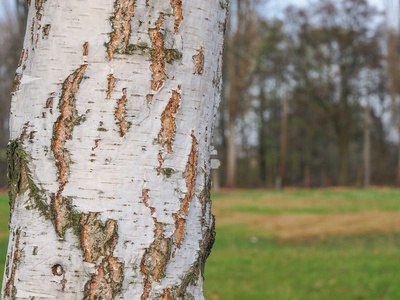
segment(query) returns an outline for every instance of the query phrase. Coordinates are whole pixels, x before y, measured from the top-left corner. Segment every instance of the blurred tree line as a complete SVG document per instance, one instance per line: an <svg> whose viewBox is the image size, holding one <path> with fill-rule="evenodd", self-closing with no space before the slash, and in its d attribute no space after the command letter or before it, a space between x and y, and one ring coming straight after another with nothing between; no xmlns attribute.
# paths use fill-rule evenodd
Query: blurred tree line
<svg viewBox="0 0 400 300"><path fill-rule="evenodd" d="M399 47L397 30L389 30L383 14L365 0L328 0L314 1L306 7L288 6L282 14L272 18L265 17L256 0L232 0L225 52L223 98L215 136L215 141L222 164L217 176L221 186L232 187L271 187L284 185L308 187L343 185L400 184L399 148L400 122L396 121L399 94Z"/></svg>
<svg viewBox="0 0 400 300"><path fill-rule="evenodd" d="M283 12L270 17L269 6L260 0L231 0L230 14L227 27L224 60L222 100L214 134L214 144L223 165L214 174L214 184L229 187L271 187L285 185L307 187L342 185L400 185L400 118L399 51L398 30L386 27L385 16L365 0L317 0L307 7L288 6ZM14 5L2 8L8 11L0 22L0 186L6 186L6 146L8 139L8 119L14 74L21 51L27 13L24 0L12 0ZM276 0L270 0L268 4L273 5Z"/></svg>

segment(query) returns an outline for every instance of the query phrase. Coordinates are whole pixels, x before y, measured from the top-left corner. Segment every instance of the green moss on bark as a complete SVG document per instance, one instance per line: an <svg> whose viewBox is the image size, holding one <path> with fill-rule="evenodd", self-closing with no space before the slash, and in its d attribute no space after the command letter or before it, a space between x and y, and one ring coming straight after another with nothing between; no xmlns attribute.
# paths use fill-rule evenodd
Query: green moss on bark
<svg viewBox="0 0 400 300"><path fill-rule="evenodd" d="M19 195L23 195L28 189L30 198L34 200L34 207L39 209L46 217L49 217L49 208L43 199L43 191L41 191L31 178L31 172L28 165L28 156L19 140L14 140L9 142L7 149L7 158L8 162L7 177L9 189L9 194L11 213L15 206L15 202Z"/></svg>

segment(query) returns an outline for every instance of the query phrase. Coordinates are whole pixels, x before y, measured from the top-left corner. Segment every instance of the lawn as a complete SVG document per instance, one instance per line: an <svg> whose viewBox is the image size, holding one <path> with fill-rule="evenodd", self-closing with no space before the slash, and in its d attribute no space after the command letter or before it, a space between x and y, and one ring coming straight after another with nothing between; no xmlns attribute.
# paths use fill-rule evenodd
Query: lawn
<svg viewBox="0 0 400 300"><path fill-rule="evenodd" d="M208 300L216 299L227 300L243 299L302 300L321 299L344 300L348 299L363 300L400 299L400 190L291 190L283 192L271 191L246 191L230 193L217 193L213 195L213 207L217 220L217 239L206 267L205 295Z"/></svg>
<svg viewBox="0 0 400 300"><path fill-rule="evenodd" d="M4 271L4 267L7 253L8 237L8 231L9 209L9 203L8 196L3 194L0 194L0 282L2 282L3 275Z"/></svg>
<svg viewBox="0 0 400 300"><path fill-rule="evenodd" d="M400 299L400 190L390 189L375 190L290 190L282 192L272 191L246 191L219 193L213 193L213 210L216 216L217 239L206 266L205 275L205 295L207 300L254 300L309 300L316 299L389 300ZM2 277L7 247L8 198L4 195L0 195L0 273Z"/></svg>

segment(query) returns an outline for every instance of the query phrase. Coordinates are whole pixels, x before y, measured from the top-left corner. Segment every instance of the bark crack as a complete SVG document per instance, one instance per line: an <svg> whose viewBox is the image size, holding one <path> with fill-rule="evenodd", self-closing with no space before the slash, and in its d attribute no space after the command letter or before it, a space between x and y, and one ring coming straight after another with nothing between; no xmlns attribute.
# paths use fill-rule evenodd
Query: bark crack
<svg viewBox="0 0 400 300"><path fill-rule="evenodd" d="M203 74L204 64L204 47L202 47L198 50L198 54L197 54L192 57L195 65L195 73L193 74L201 75Z"/></svg>

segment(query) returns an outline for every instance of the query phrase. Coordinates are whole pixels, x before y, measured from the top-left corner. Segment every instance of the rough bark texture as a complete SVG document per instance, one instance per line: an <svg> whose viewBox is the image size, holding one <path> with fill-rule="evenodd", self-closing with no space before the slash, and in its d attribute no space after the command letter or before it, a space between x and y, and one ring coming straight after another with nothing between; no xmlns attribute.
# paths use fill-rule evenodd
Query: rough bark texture
<svg viewBox="0 0 400 300"><path fill-rule="evenodd" d="M204 266L215 237L209 190L212 125L219 101L223 36L227 5L224 1L136 0L52 1L29 1L29 21L22 54L16 74L11 113L11 138L8 149L10 200L11 211L9 247L3 282L1 299L204 299L202 287Z"/></svg>

